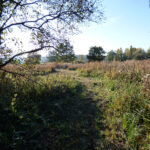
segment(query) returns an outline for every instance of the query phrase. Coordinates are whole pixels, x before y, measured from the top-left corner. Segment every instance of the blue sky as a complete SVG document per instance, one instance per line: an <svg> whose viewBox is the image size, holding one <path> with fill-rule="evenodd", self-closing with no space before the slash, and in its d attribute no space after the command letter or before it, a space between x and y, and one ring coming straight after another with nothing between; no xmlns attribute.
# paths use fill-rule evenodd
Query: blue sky
<svg viewBox="0 0 150 150"><path fill-rule="evenodd" d="M73 37L72 36L71 40L74 47L74 50L76 54L87 54L90 47L93 46L102 46L106 52L122 47L124 49L128 47L132 46L144 48L146 51L150 46L150 15L149 0L103 0L103 6L105 19L102 23L98 24L92 23L87 27L87 26L82 27L79 29L83 32Z"/></svg>

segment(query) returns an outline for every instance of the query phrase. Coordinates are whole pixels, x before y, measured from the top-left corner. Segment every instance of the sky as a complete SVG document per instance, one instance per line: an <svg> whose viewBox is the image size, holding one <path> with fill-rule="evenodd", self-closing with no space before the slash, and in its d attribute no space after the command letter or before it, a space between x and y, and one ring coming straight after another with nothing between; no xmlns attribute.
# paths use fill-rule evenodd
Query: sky
<svg viewBox="0 0 150 150"><path fill-rule="evenodd" d="M150 0L102 0L103 6L104 15L104 19L99 24L93 23L88 23L88 25L81 25L79 28L81 32L74 36L70 37L71 44L73 45L75 54L77 55L84 54L82 55L87 55L89 50L91 46L101 46L107 52L121 48L123 49L128 48L132 45L133 47L142 48L146 51L150 46ZM22 42L23 40L24 48L27 49L30 47L29 51L33 47L31 43L29 41L30 33L26 32L26 34L22 33L21 34L19 30L15 29L15 34L19 36ZM44 57L48 55L48 51L41 51L40 54ZM10 46L15 43L10 42ZM14 34L11 35L14 36Z"/></svg>
<svg viewBox="0 0 150 150"><path fill-rule="evenodd" d="M105 51L108 52L111 50L117 50L118 48L122 48L124 49L131 46L131 45L135 47L140 47L146 50L150 47L150 13L149 0L103 0L104 20L100 23L98 24L94 23L90 23L89 26L84 26L80 27L81 33L72 37L71 36L71 41L74 48L75 54L88 54L89 48L92 46L102 46Z"/></svg>

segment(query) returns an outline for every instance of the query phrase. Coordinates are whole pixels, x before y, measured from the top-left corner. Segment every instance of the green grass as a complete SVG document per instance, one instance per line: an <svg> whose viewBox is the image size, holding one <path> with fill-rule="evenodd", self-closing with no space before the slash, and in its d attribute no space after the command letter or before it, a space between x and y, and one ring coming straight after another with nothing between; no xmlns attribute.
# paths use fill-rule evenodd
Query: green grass
<svg viewBox="0 0 150 150"><path fill-rule="evenodd" d="M96 97L102 98L103 104L99 107L105 107L103 115L103 122L106 127L103 133L107 141L114 143L117 147L125 149L131 149L135 150L139 149L142 150L146 150L150 149L150 116L149 109L150 111L149 99L149 95L147 90L145 90L149 88L148 79L144 82L142 78L141 72L127 72L119 73L114 71L110 73L107 71L102 73L98 73L102 71L99 71L90 69L89 72L87 67L87 69L82 69L78 71L79 75L86 77L93 77L99 79L101 84L97 84L97 89L95 89Z"/></svg>
<svg viewBox="0 0 150 150"><path fill-rule="evenodd" d="M13 149L18 150L22 149L35 150L39 149L66 150L77 150L81 149L84 150L93 149L96 147L96 143L99 136L99 133L97 125L98 115L98 109L96 105L90 102L90 100L86 96L86 91L84 86L70 77L59 75L42 78L40 77L36 78L36 82L17 77L15 78L8 74L4 79L0 81L0 88L1 92L0 99L0 118L1 122L0 127L0 145L2 149ZM32 78L35 80L35 77Z"/></svg>

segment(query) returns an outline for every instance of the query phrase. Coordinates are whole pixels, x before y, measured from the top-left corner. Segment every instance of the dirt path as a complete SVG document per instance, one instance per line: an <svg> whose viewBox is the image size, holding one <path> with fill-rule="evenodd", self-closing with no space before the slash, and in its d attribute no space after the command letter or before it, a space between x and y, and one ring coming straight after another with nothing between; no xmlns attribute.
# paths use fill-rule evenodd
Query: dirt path
<svg viewBox="0 0 150 150"><path fill-rule="evenodd" d="M95 78L87 77L83 77L79 76L77 72L75 71L62 69L58 69L57 72L57 74L59 74L72 77L77 81L84 85L85 86L86 86L87 91L95 91L95 89L96 89L98 85L102 84L102 83L99 79Z"/></svg>

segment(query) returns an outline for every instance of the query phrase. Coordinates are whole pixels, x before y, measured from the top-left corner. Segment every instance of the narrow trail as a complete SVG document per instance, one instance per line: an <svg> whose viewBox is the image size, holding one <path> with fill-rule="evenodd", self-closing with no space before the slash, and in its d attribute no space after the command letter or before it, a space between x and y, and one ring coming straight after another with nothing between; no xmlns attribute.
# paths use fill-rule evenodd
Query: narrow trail
<svg viewBox="0 0 150 150"><path fill-rule="evenodd" d="M103 114L105 107L103 101L100 97L98 93L100 92L101 85L103 84L101 80L95 78L85 77L80 77L76 71L69 70L63 69L58 69L56 73L56 74L71 77L75 80L81 83L84 87L85 88L84 92L84 101L80 102L79 100L80 106L80 107L76 109L80 109L80 115L82 115L82 120L83 118L81 125L83 122L84 126L84 130L86 131L86 136L81 140L85 140L87 145L89 146L84 149L87 150L121 150L113 144L105 141L105 138L103 133L106 128L103 122L104 121ZM85 125L85 122L87 122L87 125ZM83 150L82 147L81 150Z"/></svg>
<svg viewBox="0 0 150 150"><path fill-rule="evenodd" d="M74 79L79 82L86 87L87 91L95 91L95 87L96 89L98 85L102 83L101 82L99 79L88 77L83 77L79 76L77 72L75 71L62 69L58 69L57 72L57 74L68 76L72 77Z"/></svg>
<svg viewBox="0 0 150 150"><path fill-rule="evenodd" d="M99 79L90 77L82 77L78 75L77 71L68 70L64 69L58 69L57 72L57 74L64 75L70 77L71 77L75 80L79 82L84 86L85 86L86 97L87 99L91 99L91 103L92 102L96 101L97 103L101 101L102 101L98 96L99 85L103 84L102 83Z"/></svg>

